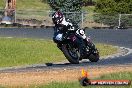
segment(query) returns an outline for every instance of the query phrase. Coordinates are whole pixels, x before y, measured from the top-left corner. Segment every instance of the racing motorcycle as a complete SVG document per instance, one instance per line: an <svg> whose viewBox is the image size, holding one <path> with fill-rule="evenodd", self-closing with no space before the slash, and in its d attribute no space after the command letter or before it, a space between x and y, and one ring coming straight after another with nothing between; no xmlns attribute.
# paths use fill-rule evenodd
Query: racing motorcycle
<svg viewBox="0 0 132 88"><path fill-rule="evenodd" d="M61 50L69 62L73 64L79 64L79 60L80 61L83 59L89 59L89 61L93 62L97 62L99 59L99 52L89 37L85 36L87 37L84 39L83 38L83 43L85 43L85 53L83 57L81 57L79 47L75 41L78 40L80 40L80 36L79 33L80 31L84 33L85 35L85 30L83 29L78 29L77 26L75 30L75 27L76 25L72 26L70 26L65 33L62 41L57 43L58 48Z"/></svg>

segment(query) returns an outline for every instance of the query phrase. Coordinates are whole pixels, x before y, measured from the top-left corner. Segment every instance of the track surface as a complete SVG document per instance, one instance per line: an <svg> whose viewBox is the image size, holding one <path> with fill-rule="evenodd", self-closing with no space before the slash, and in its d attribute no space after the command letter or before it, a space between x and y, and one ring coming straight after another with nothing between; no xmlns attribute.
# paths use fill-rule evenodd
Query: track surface
<svg viewBox="0 0 132 88"><path fill-rule="evenodd" d="M88 67L86 66L93 67L101 66L118 65L132 65L132 54L122 57L114 58L113 59L109 58L104 60L101 60L98 62L97 63L83 62L77 65L69 64L65 63L55 64L54 62L52 66L46 66L42 64L43 65L38 65L30 67L28 67L9 69L8 68L0 71L1 72L24 71L40 70L57 69L66 68L70 69L84 67ZM86 33L88 37L89 35L94 42L110 44L117 46L125 47L130 48L132 49L132 31L131 29L127 30L116 30L110 29L104 30L97 29L93 30L86 30ZM45 39L52 39L53 33L53 28L43 29L30 29L18 28L20 29L14 28L10 28L2 29L1 27L0 32L0 37L11 37L24 38L28 38Z"/></svg>

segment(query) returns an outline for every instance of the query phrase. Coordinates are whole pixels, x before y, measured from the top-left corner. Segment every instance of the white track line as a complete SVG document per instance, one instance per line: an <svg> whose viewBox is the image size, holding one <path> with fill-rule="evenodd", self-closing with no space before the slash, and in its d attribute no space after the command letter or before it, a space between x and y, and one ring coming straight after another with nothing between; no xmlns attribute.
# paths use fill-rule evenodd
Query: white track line
<svg viewBox="0 0 132 88"><path fill-rule="evenodd" d="M118 53L115 54L102 57L101 58L101 59L114 58L118 57L127 56L127 55L132 54L132 49L124 47L114 46L115 47L119 49Z"/></svg>

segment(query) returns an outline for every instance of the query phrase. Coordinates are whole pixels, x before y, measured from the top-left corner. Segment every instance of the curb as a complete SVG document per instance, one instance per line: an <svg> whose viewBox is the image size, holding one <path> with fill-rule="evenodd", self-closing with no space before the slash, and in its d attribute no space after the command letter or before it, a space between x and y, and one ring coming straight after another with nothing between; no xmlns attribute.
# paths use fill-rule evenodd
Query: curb
<svg viewBox="0 0 132 88"><path fill-rule="evenodd" d="M101 57L101 59L103 59L112 58L110 59L114 58L126 56L132 53L132 49L124 47L114 46L114 47L119 49L118 52L118 53L106 56Z"/></svg>

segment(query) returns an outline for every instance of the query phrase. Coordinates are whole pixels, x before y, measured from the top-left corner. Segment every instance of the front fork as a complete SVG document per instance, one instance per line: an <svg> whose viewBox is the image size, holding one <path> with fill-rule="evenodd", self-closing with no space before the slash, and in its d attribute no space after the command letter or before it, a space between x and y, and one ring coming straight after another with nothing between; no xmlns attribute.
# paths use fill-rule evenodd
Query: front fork
<svg viewBox="0 0 132 88"><path fill-rule="evenodd" d="M95 51L96 51L95 45L94 45L89 37L88 37L85 39L84 40L86 47L87 55L89 55Z"/></svg>

